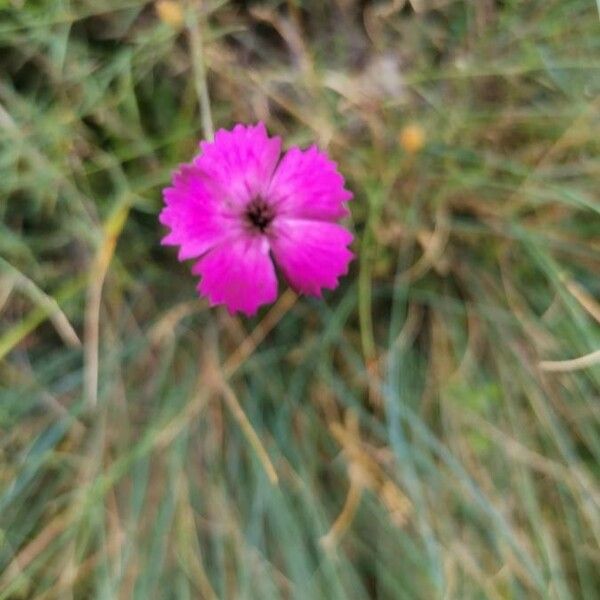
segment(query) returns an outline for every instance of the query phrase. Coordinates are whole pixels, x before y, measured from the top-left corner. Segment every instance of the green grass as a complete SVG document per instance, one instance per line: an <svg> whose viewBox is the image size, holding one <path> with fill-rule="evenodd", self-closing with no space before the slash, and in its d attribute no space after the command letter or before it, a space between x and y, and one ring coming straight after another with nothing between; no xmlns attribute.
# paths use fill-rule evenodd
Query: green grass
<svg viewBox="0 0 600 600"><path fill-rule="evenodd" d="M596 599L600 588L600 360L600 199L600 25L594 0L359 2L281 1L247 7L244 2L193 2L182 27L161 22L152 4L135 0L0 0L0 599L294 598L305 599L519 598ZM177 163L189 160L212 119L216 128L261 119L289 145L319 143L337 160L355 195L351 208L357 258L338 290L319 301L287 293L253 319L234 317L195 298L195 281L171 249L159 246L161 192ZM411 123L423 128L426 144L414 154L402 146L399 133Z"/></svg>

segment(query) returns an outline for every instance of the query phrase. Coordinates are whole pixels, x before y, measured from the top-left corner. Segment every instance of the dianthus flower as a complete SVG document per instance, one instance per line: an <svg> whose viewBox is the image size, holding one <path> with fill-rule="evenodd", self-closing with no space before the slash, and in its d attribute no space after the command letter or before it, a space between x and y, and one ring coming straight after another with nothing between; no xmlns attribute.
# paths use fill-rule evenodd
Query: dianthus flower
<svg viewBox="0 0 600 600"><path fill-rule="evenodd" d="M353 255L347 248L353 238L337 221L348 214L345 203L352 198L334 162L314 146L304 151L293 146L281 157L281 138L268 136L263 123L254 126L236 125L231 131L220 129L212 142L200 142L201 153L190 163L182 165L174 175L172 185L164 190L165 206L160 215L160 222L170 228L170 233L162 240L162 244L179 246L178 260L197 259L192 271L201 277L197 290L214 305L224 304L232 314L239 311L252 316L261 305L273 302L277 296L277 280L273 259L292 288L299 293L321 297L323 288L332 289L337 286L339 277L346 274Z"/></svg>

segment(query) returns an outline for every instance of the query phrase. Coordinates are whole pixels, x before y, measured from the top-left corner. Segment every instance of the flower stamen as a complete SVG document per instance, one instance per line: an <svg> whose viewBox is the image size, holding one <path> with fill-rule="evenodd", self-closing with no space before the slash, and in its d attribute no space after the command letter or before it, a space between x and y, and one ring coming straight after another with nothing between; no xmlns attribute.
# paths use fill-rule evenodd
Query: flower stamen
<svg viewBox="0 0 600 600"><path fill-rule="evenodd" d="M273 209L263 198L257 197L248 204L245 215L246 219L252 228L264 233L269 225L272 221L275 215Z"/></svg>

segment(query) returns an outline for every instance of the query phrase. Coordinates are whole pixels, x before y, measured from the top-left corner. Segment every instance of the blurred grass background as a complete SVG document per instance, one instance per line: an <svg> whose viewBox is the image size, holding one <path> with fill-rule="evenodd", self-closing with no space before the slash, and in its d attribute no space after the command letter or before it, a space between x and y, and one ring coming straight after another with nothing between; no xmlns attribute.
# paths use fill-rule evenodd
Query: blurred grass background
<svg viewBox="0 0 600 600"><path fill-rule="evenodd" d="M594 0L243 1L0 0L0 599L295 598L301 599L524 598L600 598L600 404L600 199L600 25ZM277 304L248 321L197 300L189 264L179 265L173 250L159 246L161 192L177 163L189 160L205 130L260 119L288 145L318 143L337 160L355 195L351 208L357 258L340 288L320 302L284 292Z"/></svg>

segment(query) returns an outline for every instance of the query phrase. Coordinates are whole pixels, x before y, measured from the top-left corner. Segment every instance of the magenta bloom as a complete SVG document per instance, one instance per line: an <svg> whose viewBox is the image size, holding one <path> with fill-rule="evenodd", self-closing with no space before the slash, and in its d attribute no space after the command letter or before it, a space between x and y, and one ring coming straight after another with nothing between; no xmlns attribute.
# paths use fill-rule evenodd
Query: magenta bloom
<svg viewBox="0 0 600 600"><path fill-rule="evenodd" d="M273 302L277 296L277 280L273 259L289 283L297 292L320 297L323 288L334 289L340 276L346 274L353 255L347 248L353 238L337 221L348 214L345 204L352 197L334 163L314 146L304 151L292 146L281 158L281 141L279 137L269 138L263 123L253 126L236 125L232 131L218 130L214 142L200 142L201 152L191 163L182 165L174 176L172 186L164 190L165 206L160 215L160 222L172 230L161 243L179 246L179 260L198 259L192 271L202 277L197 290L209 298L211 305L225 304L231 313L239 311L252 316L261 305Z"/></svg>

